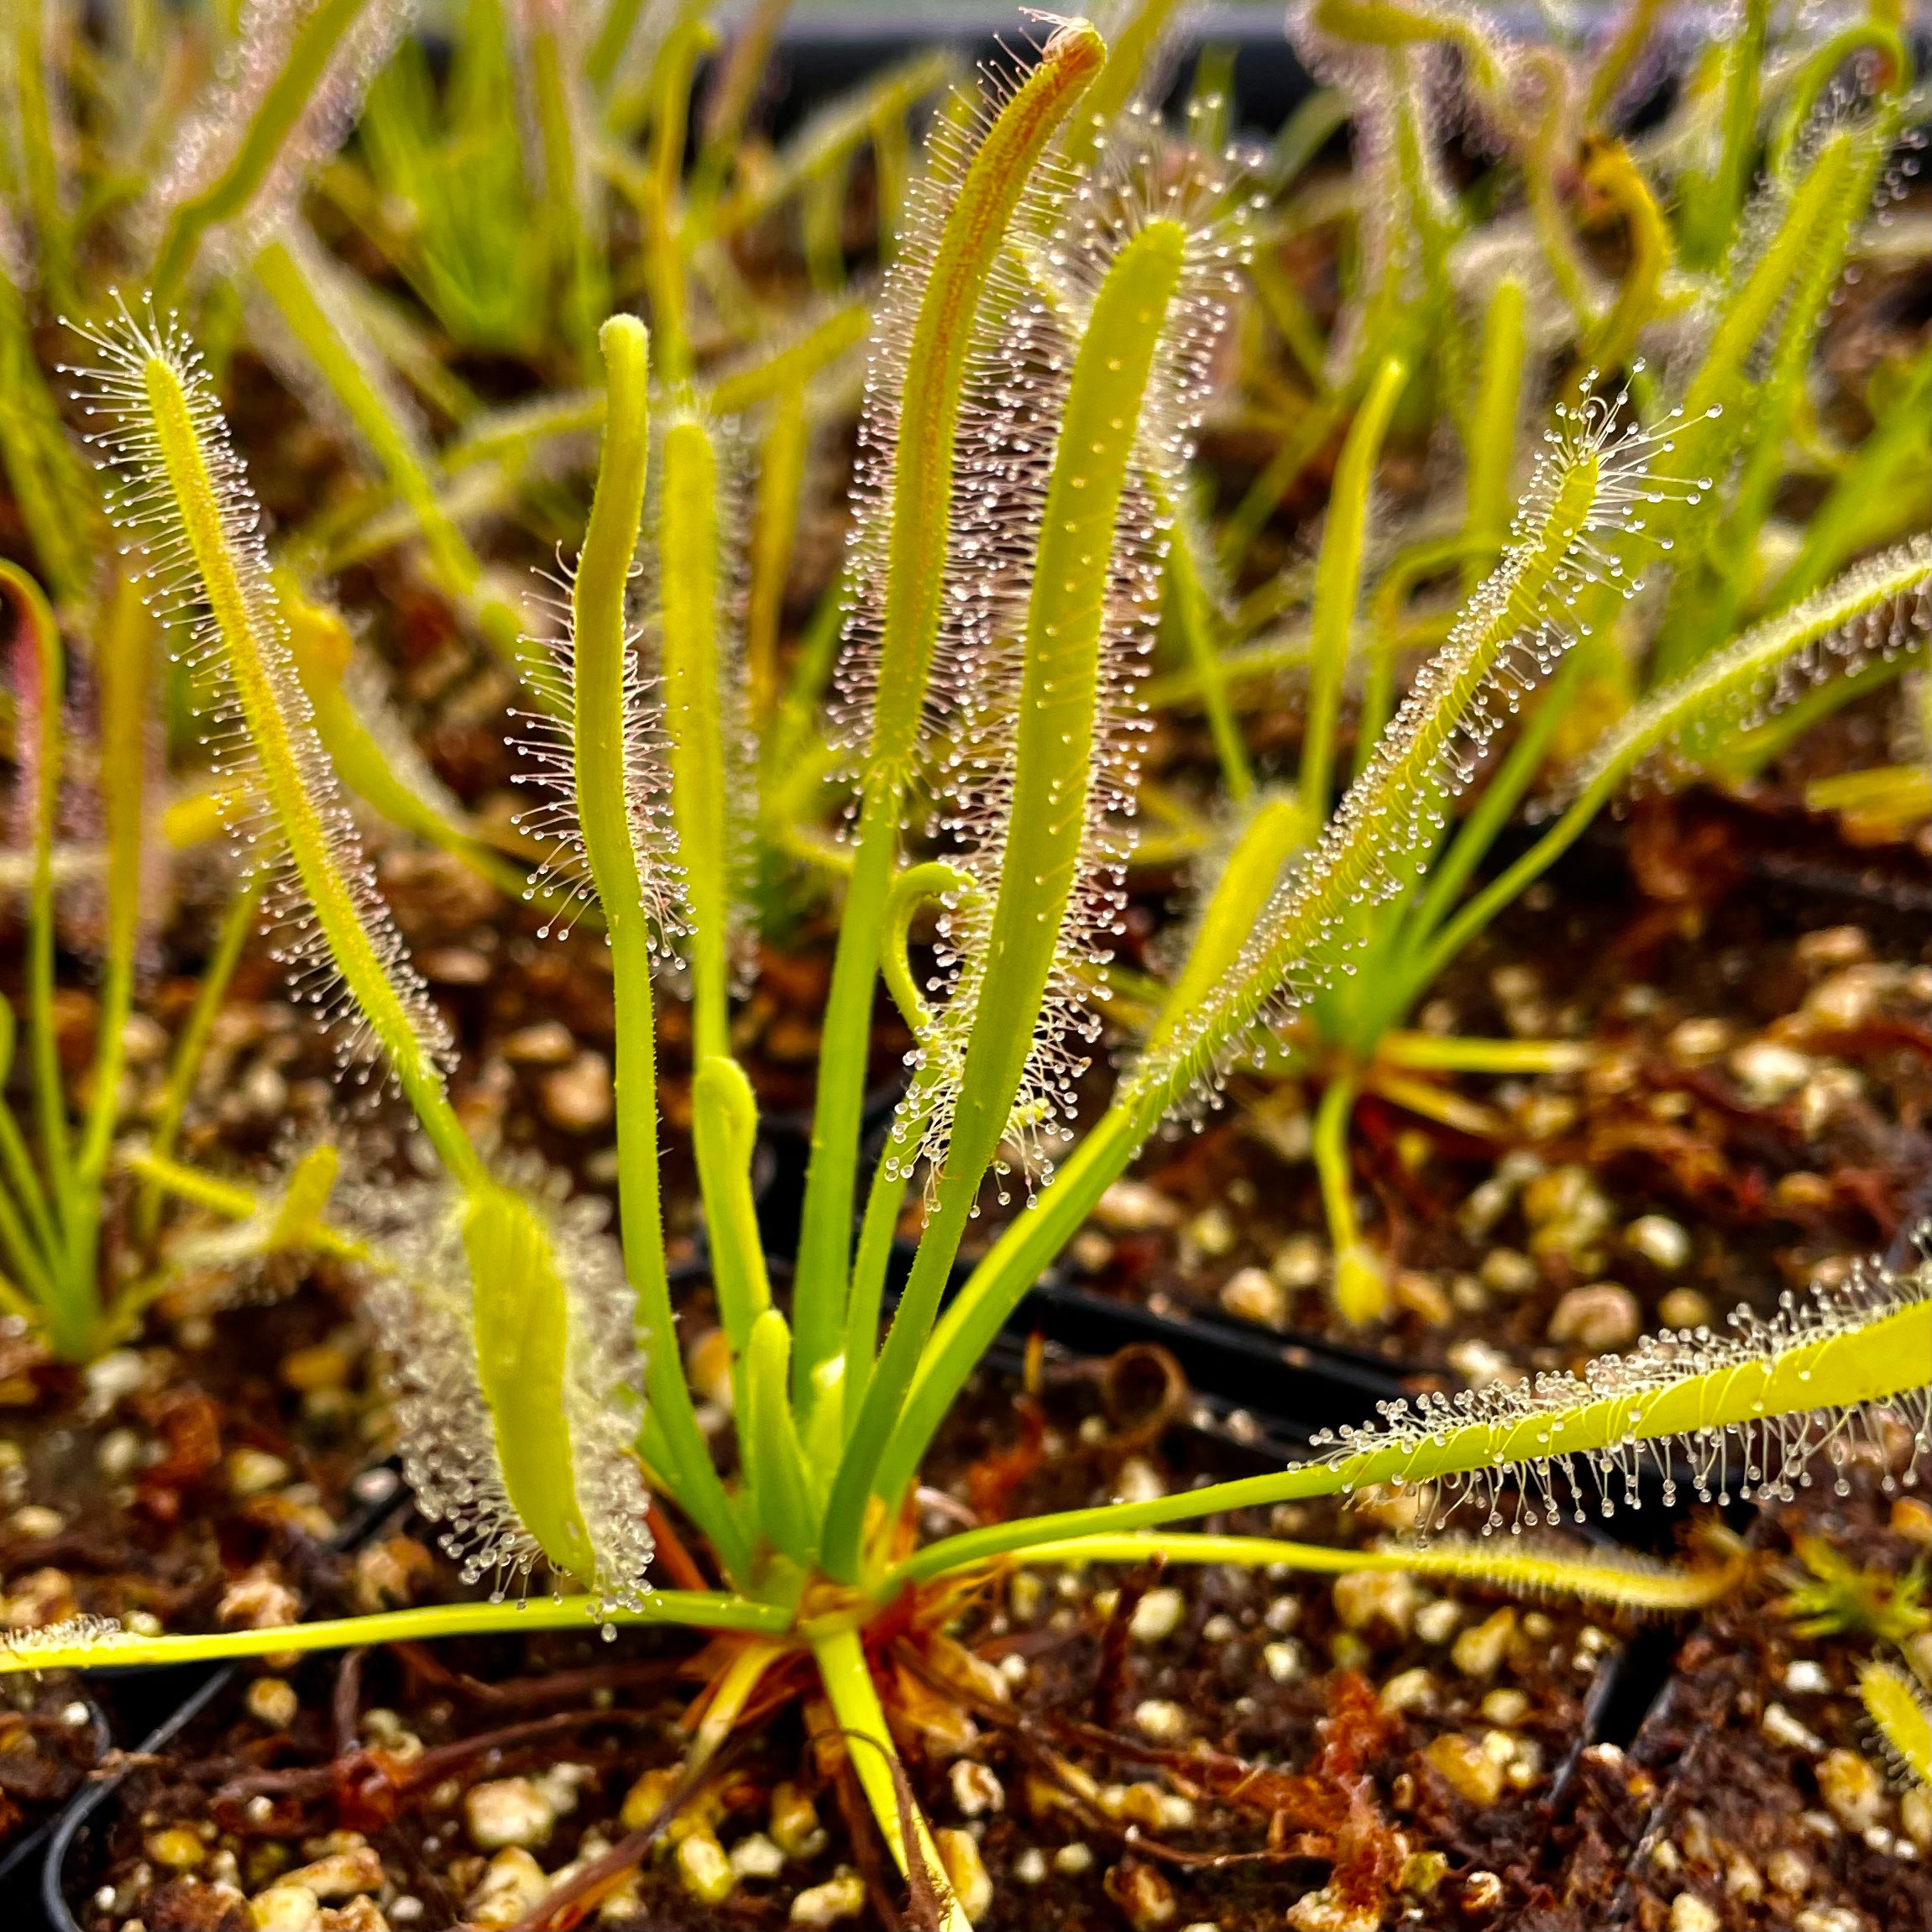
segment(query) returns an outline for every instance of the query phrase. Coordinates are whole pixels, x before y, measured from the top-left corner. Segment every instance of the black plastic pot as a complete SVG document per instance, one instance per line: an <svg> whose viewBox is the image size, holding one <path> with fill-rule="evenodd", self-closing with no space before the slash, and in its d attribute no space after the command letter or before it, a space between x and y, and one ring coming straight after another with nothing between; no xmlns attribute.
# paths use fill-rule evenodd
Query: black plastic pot
<svg viewBox="0 0 1932 1932"><path fill-rule="evenodd" d="M796 9L781 31L773 63L784 90L772 104L768 125L780 139L818 107L839 97L877 71L933 46L951 46L975 62L1010 59L1044 39L1050 29L1013 4L982 0L939 0L939 3L901 8L832 5ZM1171 99L1181 98L1200 51L1207 47L1226 48L1234 54L1232 125L1250 130L1275 130L1314 86L1285 38L1279 7L1219 5L1187 10L1174 26Z"/></svg>
<svg viewBox="0 0 1932 1932"><path fill-rule="evenodd" d="M79 1922L63 1888L63 1877L89 1849L96 1832L105 1824L102 1814L118 1789L125 1773L94 1783L57 1819L50 1832L36 1903L47 1932L81 1932ZM238 1673L231 1664L201 1674L195 1689L148 1732L136 1748L141 1753L160 1751L233 1684ZM34 1921L26 1915L31 1897L23 1879L18 1898L0 1897L8 1911L7 1925L30 1932Z"/></svg>
<svg viewBox="0 0 1932 1932"><path fill-rule="evenodd" d="M31 1887L34 1874L39 1870L54 1830L76 1799L70 1798L68 1807L55 1809L14 1839L0 1858L0 1903L10 1903L16 1893ZM92 1683L76 1685L74 1696L88 1708L91 1736L97 1759L110 1747L122 1730L105 1699Z"/></svg>
<svg viewBox="0 0 1932 1932"><path fill-rule="evenodd" d="M207 1703L214 1685L233 1675L230 1667L189 1663L131 1665L90 1672L86 1695L101 1714L112 1747L138 1751L155 1748ZM51 1899L52 1877L75 1830L118 1780L88 1783L67 1806L16 1841L0 1861L0 1926L6 1932L37 1932L43 1899ZM338 1550L353 1550L394 1515L403 1489L393 1463L380 1463L364 1471L351 1486L355 1509L332 1542ZM74 1922L48 1904L46 1924L63 1927Z"/></svg>

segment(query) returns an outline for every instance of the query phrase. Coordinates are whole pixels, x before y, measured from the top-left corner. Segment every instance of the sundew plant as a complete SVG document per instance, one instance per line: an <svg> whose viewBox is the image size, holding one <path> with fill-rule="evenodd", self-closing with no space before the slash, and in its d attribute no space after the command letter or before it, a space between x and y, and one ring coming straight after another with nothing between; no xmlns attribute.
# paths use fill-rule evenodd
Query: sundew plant
<svg viewBox="0 0 1932 1932"><path fill-rule="evenodd" d="M297 987L334 1031L346 1075L407 1104L433 1176L348 1187L316 1234L359 1256L396 1371L406 1474L486 1600L270 1631L153 1640L89 1623L13 1639L8 1669L248 1654L585 1622L684 1626L715 1635L715 1678L691 1760L701 1764L780 1662L809 1655L888 1845L915 1886L940 1867L885 1726L877 1652L894 1629L943 1625L966 1592L1010 1558L1360 1565L1359 1555L1170 1527L1228 1511L1385 1485L1426 1490L1429 1526L1533 1531L1635 1503L1639 1477L1688 1463L1699 1495L1780 1495L1900 1418L1923 1440L1932 1318L1924 1272L1861 1271L1764 1321L1668 1337L1573 1376L1401 1406L1285 1469L1143 1501L1002 1522L920 1545L911 1493L933 1436L1019 1299L1146 1140L1359 966L1365 919L1408 894L1453 804L1511 716L1590 634L1577 607L1631 594L1661 514L1701 505L1709 487L1678 467L1689 407L1610 389L1560 413L1505 544L1322 826L1291 838L1259 814L1200 908L1191 953L1098 1123L1073 1133L1073 1092L1100 1034L1091 998L1119 916L1147 654L1178 493L1255 211L1241 170L1110 109L1123 97L1102 36L1079 20L1058 24L1024 76L957 97L936 120L875 322L835 730L851 764L850 866L823 1042L807 1199L788 1298L775 1293L752 1205L757 1103L732 1045L732 743L719 422L675 363L652 394L653 338L625 312L590 332L604 383L596 490L552 638L518 652L536 669L526 750L559 902L594 898L610 947L617 1037L618 1239L541 1170L491 1159L451 1103L451 1043L378 891L301 664L308 615L276 572L201 352L161 298L81 330L78 384L132 565L216 692L218 796ZM1923 651L1929 550L1922 540L1883 553L1669 681L1598 746L1572 810L1593 809L1641 760L1767 711L1851 665ZM672 960L689 984L696 1056L690 1131L735 1396L732 1453L715 1457L683 1369L663 1228L654 1008ZM1665 1607L1697 1601L1708 1578L1504 1538L1394 1552L1375 1560ZM916 1042L887 1147L861 1191L866 1050L882 981ZM1030 1200L946 1304L962 1238L983 1198L1024 1168ZM892 1233L916 1187L924 1226L896 1306L885 1306ZM936 914L940 964L922 982L907 950L913 919ZM632 579L641 563L656 590L647 662ZM191 1191L197 1177L149 1163L154 1179Z"/></svg>

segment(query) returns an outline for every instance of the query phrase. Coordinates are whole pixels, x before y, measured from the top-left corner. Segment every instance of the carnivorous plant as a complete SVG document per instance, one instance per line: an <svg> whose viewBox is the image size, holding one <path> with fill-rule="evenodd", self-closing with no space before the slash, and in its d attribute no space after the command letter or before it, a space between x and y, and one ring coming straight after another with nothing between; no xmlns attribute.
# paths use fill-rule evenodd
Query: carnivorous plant
<svg viewBox="0 0 1932 1932"><path fill-rule="evenodd" d="M451 1105L448 1036L380 897L317 725L254 497L193 342L160 306L92 327L82 383L128 550L223 698L219 792L298 987L334 1028L346 1072L401 1095L436 1177L347 1191L337 1215L398 1366L406 1473L489 1600L211 1637L143 1638L90 1623L19 1635L0 1652L6 1669L254 1653L570 1622L685 1625L725 1640L697 1752L714 1746L778 1659L808 1653L886 1839L903 1872L939 1869L931 1835L896 1772L868 1642L889 1612L1017 1558L1333 1565L1335 1552L1170 1526L1236 1510L1388 1486L1422 1490L1429 1526L1469 1506L1484 1532L1542 1527L1635 1504L1639 1476L1687 1457L1699 1495L1779 1494L1895 1414L1924 1438L1932 1320L1925 1275L1869 1270L1725 1334L1678 1333L1571 1375L1396 1407L1285 1469L1152 1499L987 1525L920 1546L908 1499L933 1434L1017 1302L1150 1134L1361 968L1369 911L1411 893L1450 805L1510 715L1579 645L1578 605L1631 589L1647 510L1702 490L1673 467L1681 419L1594 397L1560 416L1504 549L1319 830L1284 840L1278 818L1258 814L1212 893L1175 988L1097 1124L1074 1138L1070 1103L1098 1029L1088 1002L1119 913L1140 719L1136 698L1178 491L1244 238L1244 191L1210 160L1102 126L1086 159L1083 106L1107 60L1097 32L1061 24L1024 79L940 116L875 322L836 726L853 768L849 872L824 1034L808 1196L788 1300L774 1291L752 1211L756 1100L731 1045L730 725L720 694L720 569L715 427L678 368L654 404L646 327L617 313L594 332L605 380L597 487L528 732L554 892L595 897L610 947L615 1013L619 1241L536 1169L491 1159ZM1923 649L1927 547L1891 552L1699 665L1602 743L1574 810L1730 705L1758 714L1854 661ZM653 975L674 954L689 971L696 1019L691 1133L735 1395L736 1456L720 1467L682 1364L661 1210ZM1389 1554L1387 1562L1668 1606L1697 1600L1702 1579L1608 1558L1586 1560L1504 1538ZM906 1091L859 1211L865 1049L882 978L915 1039ZM946 1304L961 1242L985 1190L1024 1167L1030 1200ZM663 1504L694 1528L715 1587L654 1588L649 1573ZM887 1247L915 1184L924 1228L897 1306L885 1312ZM634 635L631 579L641 551L657 588L649 664ZM922 986L907 954L911 919L937 908L940 965ZM944 836L918 856L915 798L935 795ZM540 1567L557 1594L523 1597Z"/></svg>

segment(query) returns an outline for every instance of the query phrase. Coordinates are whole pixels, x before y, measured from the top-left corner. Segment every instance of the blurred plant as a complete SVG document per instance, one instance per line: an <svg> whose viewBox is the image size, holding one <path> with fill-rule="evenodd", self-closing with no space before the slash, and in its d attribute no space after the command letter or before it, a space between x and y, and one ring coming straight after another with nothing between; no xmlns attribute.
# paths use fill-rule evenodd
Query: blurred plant
<svg viewBox="0 0 1932 1932"><path fill-rule="evenodd" d="M1923 1788L1932 1783L1932 1715L1929 1715L1924 1691L1901 1671L1875 1659L1861 1668L1859 1680L1860 1695L1891 1759L1902 1777Z"/></svg>
<svg viewBox="0 0 1932 1932"><path fill-rule="evenodd" d="M129 1338L148 1305L189 1270L207 1270L218 1255L230 1293L271 1253L343 1250L338 1238L317 1232L337 1166L333 1147L315 1148L264 1194L219 1183L183 1191L234 1227L213 1247L187 1222L161 1229L159 1195L151 1186L137 1198L113 1182L128 1088L126 1038L144 951L165 893L165 861L154 848L156 626L132 577L115 575L88 665L73 667L40 586L15 566L0 560L0 584L14 619L6 690L13 700L14 809L25 847L24 868L4 884L26 903L25 980L18 1003L0 998L0 1090L22 1060L30 1103L22 1116L0 1097L0 1302L62 1360L86 1363ZM247 887L237 897L168 1069L142 1179L173 1173L171 1150L240 946L254 925L259 895ZM70 1095L63 1062L73 1031L56 976L62 944L98 957L101 980L89 1021L94 1041L76 1099Z"/></svg>
<svg viewBox="0 0 1932 1932"><path fill-rule="evenodd" d="M1353 278L1323 355L1291 286L1269 256L1294 202L1265 228L1255 281L1314 398L1276 430L1278 453L1221 531L1218 583L1240 564L1277 502L1338 433L1342 437L1301 626L1283 638L1218 647L1238 630L1217 587L1217 574L1179 541L1168 566L1186 662L1154 680L1149 702L1198 704L1207 713L1226 787L1252 814L1254 784L1235 719L1241 689L1289 665L1308 673L1296 803L1255 816L1248 863L1285 862L1327 814L1346 692L1358 680L1354 738L1359 772L1379 747L1404 651L1468 621L1450 610L1408 616L1411 600L1460 576L1465 595L1504 543L1519 431L1540 368L1557 390L1545 447L1587 440L1613 424L1641 436L1604 453L1613 476L1573 542L1543 556L1511 594L1573 647L1561 673L1521 702L1521 722L1454 823L1446 809L1385 896L1348 914L1357 959L1284 1028L1275 1070L1319 1089L1310 1142L1336 1253L1336 1299L1353 1321L1374 1318L1386 1303L1386 1264L1356 1221L1349 1123L1365 1092L1436 1123L1489 1139L1507 1131L1490 1111L1453 1092L1444 1076L1575 1071L1588 1045L1567 1040L1458 1039L1405 1030L1407 1018L1458 954L1573 841L1643 757L1668 740L1680 764L1733 782L1757 770L1798 731L1923 655L1928 617L1925 553L1917 537L1830 581L1860 552L1924 527L1932 443L1923 396L1928 359L1880 369L1871 384L1872 431L1857 449L1825 453L1806 395L1821 322L1905 191L1919 141L1895 8L1882 3L1838 34L1784 43L1762 65L1767 9L1749 6L1741 34L1691 56L1691 80L1661 128L1619 140L1608 118L1648 59L1654 9L1633 8L1595 47L1506 39L1479 8L1319 0L1296 10L1291 27L1309 61L1346 102L1356 145ZM1434 409L1463 454L1465 506L1459 527L1373 545L1373 486L1379 451L1405 416ZM1923 773L1851 773L1822 781L1814 801L1877 830L1912 821ZM1496 173L1459 196L1445 186L1437 164L1444 128L1459 113L1513 168L1521 212L1480 212L1498 194ZM1573 804L1531 851L1466 898L1500 836L1552 767ZM1799 536L1775 515L1795 474L1831 477L1825 505ZM1608 289L1591 264L1591 223L1620 226L1626 254L1622 284ZM1776 666L1836 670L1762 707L1753 701L1795 672ZM1745 678L1736 689L1696 674L1721 657ZM1665 369L1661 379L1639 352L1655 341Z"/></svg>
<svg viewBox="0 0 1932 1932"><path fill-rule="evenodd" d="M1802 1636L1843 1636L1869 1638L1900 1645L1932 1626L1925 1601L1925 1570L1922 1563L1903 1574L1861 1568L1819 1536L1804 1536L1793 1546L1806 1577L1798 1580L1776 1606Z"/></svg>
<svg viewBox="0 0 1932 1932"><path fill-rule="evenodd" d="M139 1298L102 1281L102 1202L124 1060L123 1031L131 1011L144 896L144 848L154 626L131 582L118 578L92 668L98 685L98 801L105 840L102 979L86 1104L76 1126L62 1069L56 984L56 893L54 861L70 757L67 666L56 618L35 581L13 565L0 561L0 584L13 606L16 809L29 851L24 1043L33 1099L29 1131L0 1099L0 1305L28 1320L60 1356L85 1361L113 1344L139 1315ZM0 1000L0 1082L12 1068L18 1033L13 1005Z"/></svg>

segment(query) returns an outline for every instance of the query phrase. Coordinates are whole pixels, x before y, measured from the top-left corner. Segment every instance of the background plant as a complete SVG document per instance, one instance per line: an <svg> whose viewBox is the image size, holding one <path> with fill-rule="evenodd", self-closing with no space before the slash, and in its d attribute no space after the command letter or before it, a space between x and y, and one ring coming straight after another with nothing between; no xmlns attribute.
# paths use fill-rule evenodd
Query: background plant
<svg viewBox="0 0 1932 1932"><path fill-rule="evenodd" d="M1325 345L1270 249L1337 217L1334 202L1290 198L1264 227L1255 278L1260 314L1288 353L1287 382L1254 357L1243 371L1277 453L1222 529L1218 558L1199 555L1185 518L1170 568L1169 612L1178 645L1149 698L1205 710L1224 784L1237 800L1260 795L1238 722L1284 668L1306 669L1296 794L1304 838L1326 810L1350 693L1359 771L1392 709L1403 652L1438 640L1455 614L1440 588L1470 584L1500 551L1526 424L1561 437L1567 414L1625 386L1627 406L1672 447L1573 559L1558 619L1581 644L1492 763L1472 804L1437 829L1406 888L1359 914L1359 968L1296 1016L1274 1070L1317 1088L1311 1142L1335 1252L1340 1311L1359 1322L1382 1312L1387 1264L1357 1225L1348 1120L1362 1092L1453 1130L1493 1137L1500 1123L1446 1086L1446 1075L1573 1071L1588 1054L1579 1042L1422 1037L1404 1024L1454 958L1574 837L1610 793L1595 790L1539 855L1458 906L1520 809L1575 790L1563 775L1615 715L1682 679L1748 619L1802 623L1801 606L1859 550L1922 526L1927 513L1924 411L1893 409L1924 382L1924 355L1873 374L1866 441L1847 446L1818 433L1819 329L1841 291L1896 243L1887 210L1916 175L1919 109L1894 10L1880 5L1828 37L1780 39L1763 8L1747 9L1744 38L1703 50L1662 123L1641 136L1615 134L1616 104L1636 86L1649 14L1611 35L1527 47L1505 39L1479 9L1316 4L1296 11L1291 29L1350 123L1356 167L1343 210L1343 305ZM1890 647L1767 719L1734 715L1701 736L1700 769L1735 783L1832 709L1895 678L1911 652ZM1429 420L1459 458L1463 492L1439 491L1375 546L1365 544L1379 450ZM1341 446L1313 570L1285 570L1233 603L1275 504L1338 435ZM1458 193L1442 171L1446 127L1458 116L1481 124L1497 163ZM1798 530L1776 510L1801 478L1825 483L1826 506ZM1306 620L1251 641L1254 617L1305 599ZM1597 267L1605 233L1621 241L1620 283ZM1282 810L1258 835L1290 848L1296 821ZM1144 1014L1159 995L1134 986Z"/></svg>

